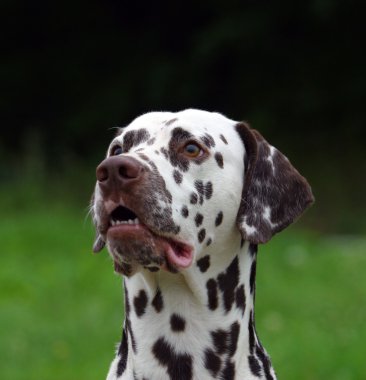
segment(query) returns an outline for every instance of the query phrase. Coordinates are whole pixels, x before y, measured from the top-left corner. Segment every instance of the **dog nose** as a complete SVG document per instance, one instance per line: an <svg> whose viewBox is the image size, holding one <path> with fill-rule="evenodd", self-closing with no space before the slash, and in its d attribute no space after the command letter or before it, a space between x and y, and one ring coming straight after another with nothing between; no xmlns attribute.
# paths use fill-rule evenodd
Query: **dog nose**
<svg viewBox="0 0 366 380"><path fill-rule="evenodd" d="M143 170L143 166L136 160L130 157L123 157L113 156L106 159L97 167L96 172L96 177L99 184L104 191L108 190L121 189L127 188L129 186L133 183L138 181L141 177Z"/></svg>

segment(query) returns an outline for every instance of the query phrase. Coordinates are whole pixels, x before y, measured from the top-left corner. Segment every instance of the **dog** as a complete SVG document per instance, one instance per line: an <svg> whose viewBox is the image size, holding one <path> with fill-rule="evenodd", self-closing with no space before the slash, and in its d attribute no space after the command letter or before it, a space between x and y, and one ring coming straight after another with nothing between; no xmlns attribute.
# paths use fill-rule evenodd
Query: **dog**
<svg viewBox="0 0 366 380"><path fill-rule="evenodd" d="M96 253L106 246L113 260L115 271L123 276L124 286L125 317L122 338L107 376L107 380L209 380L258 379L275 380L276 376L269 357L259 340L255 329L254 306L257 246L270 240L272 236L294 222L314 200L310 186L282 153L272 146L256 131L243 122L236 122L218 113L189 109L177 113L163 112L151 112L137 118L125 128L121 128L109 146L107 156L96 169L96 184L91 208L96 230L96 237L93 249Z"/></svg>

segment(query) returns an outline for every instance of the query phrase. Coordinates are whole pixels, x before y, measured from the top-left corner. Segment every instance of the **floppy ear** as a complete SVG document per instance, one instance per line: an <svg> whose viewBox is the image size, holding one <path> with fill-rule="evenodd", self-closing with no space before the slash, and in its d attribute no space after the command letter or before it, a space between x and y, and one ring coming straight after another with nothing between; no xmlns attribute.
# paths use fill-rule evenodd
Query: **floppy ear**
<svg viewBox="0 0 366 380"><path fill-rule="evenodd" d="M301 176L282 153L272 146L255 130L250 129L246 123L238 123L236 128L245 146L246 153L244 159L244 183L241 202L237 218L237 224L244 240L250 241L255 244L267 242L276 233L281 231L297 219L314 200L310 187L305 178Z"/></svg>

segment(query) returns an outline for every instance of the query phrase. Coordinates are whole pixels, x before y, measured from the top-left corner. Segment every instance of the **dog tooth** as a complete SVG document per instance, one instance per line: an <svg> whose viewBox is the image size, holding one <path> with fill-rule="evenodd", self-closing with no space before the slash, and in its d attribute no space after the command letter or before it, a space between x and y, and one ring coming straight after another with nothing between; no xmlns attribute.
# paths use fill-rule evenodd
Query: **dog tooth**
<svg viewBox="0 0 366 380"><path fill-rule="evenodd" d="M116 223L114 220L111 220L111 224L113 227Z"/></svg>
<svg viewBox="0 0 366 380"><path fill-rule="evenodd" d="M139 224L139 222L138 218L135 218L134 223L135 224Z"/></svg>

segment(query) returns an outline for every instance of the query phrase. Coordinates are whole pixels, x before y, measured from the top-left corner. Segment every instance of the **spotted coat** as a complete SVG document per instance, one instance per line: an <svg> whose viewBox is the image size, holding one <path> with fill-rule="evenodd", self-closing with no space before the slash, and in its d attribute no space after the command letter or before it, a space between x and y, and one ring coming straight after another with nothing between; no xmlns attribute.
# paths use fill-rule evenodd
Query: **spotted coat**
<svg viewBox="0 0 366 380"><path fill-rule="evenodd" d="M249 128L247 124L233 121L220 114L190 109L177 113L159 112L145 114L120 131L110 144L106 160L97 169L97 182L92 202L92 211L97 233L93 251L99 251L106 245L113 260L116 272L124 275L125 320L121 340L108 374L107 380L203 380L222 379L226 380L277 379L269 357L259 340L255 329L254 312L255 281L258 243L263 243L296 219L313 200L310 188L306 181L293 167L285 156L266 142L259 133Z"/></svg>

